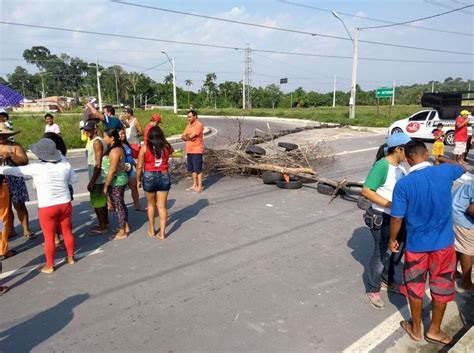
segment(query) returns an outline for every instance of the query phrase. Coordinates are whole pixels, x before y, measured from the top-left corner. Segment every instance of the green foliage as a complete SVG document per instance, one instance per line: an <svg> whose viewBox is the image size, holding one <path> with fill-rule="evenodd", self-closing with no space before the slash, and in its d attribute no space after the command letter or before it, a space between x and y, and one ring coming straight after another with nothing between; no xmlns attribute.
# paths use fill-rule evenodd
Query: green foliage
<svg viewBox="0 0 474 353"><path fill-rule="evenodd" d="M45 125L43 114L37 114L29 113L25 114L11 113L9 118L12 120L15 130L21 130L21 133L15 135L15 140L26 148L31 144L37 142L43 134ZM80 139L80 134L79 123L82 118L82 111L77 113L58 114L54 114L54 122L60 126L63 138L68 148L81 148L86 145ZM134 114L142 124L143 129L149 121L152 114L156 113L160 113L162 117L162 124L160 125L164 131L166 136L181 134L187 123L186 118L175 115L169 111L150 110L144 111L140 109L135 109Z"/></svg>

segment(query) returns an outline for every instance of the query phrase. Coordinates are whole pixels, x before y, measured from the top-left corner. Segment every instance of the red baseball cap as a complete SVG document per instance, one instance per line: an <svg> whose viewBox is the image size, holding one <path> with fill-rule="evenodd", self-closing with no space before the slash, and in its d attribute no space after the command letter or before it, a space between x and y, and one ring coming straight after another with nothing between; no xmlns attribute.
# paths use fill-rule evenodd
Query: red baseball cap
<svg viewBox="0 0 474 353"><path fill-rule="evenodd" d="M152 115L150 120L158 123L161 123L161 115L159 114L154 114Z"/></svg>

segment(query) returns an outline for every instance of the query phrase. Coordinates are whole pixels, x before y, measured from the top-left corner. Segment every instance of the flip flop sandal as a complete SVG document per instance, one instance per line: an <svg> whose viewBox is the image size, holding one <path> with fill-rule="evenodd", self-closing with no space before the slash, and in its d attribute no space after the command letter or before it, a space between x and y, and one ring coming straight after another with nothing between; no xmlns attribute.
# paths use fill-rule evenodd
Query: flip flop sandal
<svg viewBox="0 0 474 353"><path fill-rule="evenodd" d="M409 331L408 326L408 324L412 324L408 321L405 320L400 322L400 325L405 332L406 332L413 341L418 342L421 340L421 337L419 338L413 335L413 333Z"/></svg>
<svg viewBox="0 0 474 353"><path fill-rule="evenodd" d="M156 234L155 233L151 234L148 230L147 232L147 234L149 237L153 237L152 238L156 236Z"/></svg>
<svg viewBox="0 0 474 353"><path fill-rule="evenodd" d="M440 340L435 339L428 337L425 333L424 337L425 341L429 342L430 343L438 344L448 346L452 346L454 342L454 339L451 337L451 340L447 343ZM451 336L449 336L445 334L444 337L445 338L447 338Z"/></svg>
<svg viewBox="0 0 474 353"><path fill-rule="evenodd" d="M9 291L10 288L7 286L0 286L0 296L4 295L5 293Z"/></svg>
<svg viewBox="0 0 474 353"><path fill-rule="evenodd" d="M37 238L37 236L34 232L30 232L32 233L26 234L25 233L24 237L29 240Z"/></svg>
<svg viewBox="0 0 474 353"><path fill-rule="evenodd" d="M14 256L17 255L17 251L13 250L9 250L6 254L0 256L0 261L2 261L6 259Z"/></svg>
<svg viewBox="0 0 474 353"><path fill-rule="evenodd" d="M129 235L125 235L125 234L123 235L114 235L109 237L110 240L123 240L129 237L127 236Z"/></svg>

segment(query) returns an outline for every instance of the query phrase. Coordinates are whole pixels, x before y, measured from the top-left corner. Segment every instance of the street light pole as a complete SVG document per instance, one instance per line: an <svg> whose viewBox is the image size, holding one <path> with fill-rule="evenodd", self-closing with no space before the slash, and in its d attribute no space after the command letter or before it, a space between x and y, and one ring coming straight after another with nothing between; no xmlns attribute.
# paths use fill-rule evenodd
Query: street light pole
<svg viewBox="0 0 474 353"><path fill-rule="evenodd" d="M357 70L358 52L358 45L359 33L360 29L356 26L355 33L353 43L353 57L352 70L351 91L351 95L349 103L349 109L350 107L349 116L350 120L355 118L356 95Z"/></svg>
<svg viewBox="0 0 474 353"><path fill-rule="evenodd" d="M117 107L120 107L119 95L118 86L118 80L117 73L114 67L114 71L115 81L116 93L116 97Z"/></svg>
<svg viewBox="0 0 474 353"><path fill-rule="evenodd" d="M173 110L176 115L177 113L177 103L176 84L176 79L175 60L173 56L170 60L170 58L169 55L164 51L162 51L160 52L164 54L164 56L165 54L172 67L173 83Z"/></svg>
<svg viewBox="0 0 474 353"><path fill-rule="evenodd" d="M355 31L354 37L353 39L345 23L339 15L334 11L332 11L333 16L339 20L343 25L349 37L353 43L353 55L352 70L351 89L351 93L349 103L349 118L351 119L355 118L356 93L357 77L357 71L358 49L358 44L360 28L356 26Z"/></svg>
<svg viewBox="0 0 474 353"><path fill-rule="evenodd" d="M96 71L97 85L98 95L99 107L99 111L102 111L102 98L101 94L100 79L100 74L98 64L98 59L96 59Z"/></svg>

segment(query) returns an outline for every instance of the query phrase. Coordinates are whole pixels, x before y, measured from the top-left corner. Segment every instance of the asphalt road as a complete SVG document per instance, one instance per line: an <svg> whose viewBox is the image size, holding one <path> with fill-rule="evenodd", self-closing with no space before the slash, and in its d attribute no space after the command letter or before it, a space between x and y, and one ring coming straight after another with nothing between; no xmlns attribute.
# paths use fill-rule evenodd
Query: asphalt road
<svg viewBox="0 0 474 353"><path fill-rule="evenodd" d="M387 304L386 310L373 310L365 299L364 282L367 278L366 267L370 259L372 240L354 200L336 199L329 204L329 197L316 192L314 183L297 190L283 190L271 185L263 185L260 179L253 177L207 177L204 183L206 190L201 194L186 192L189 179L173 186L169 196L168 240L161 242L146 236L146 213L130 210L131 237L122 241L109 241L107 236L89 237L87 233L94 221L85 192L85 174L81 173L74 203L74 230L79 261L74 266L59 264L53 275L43 275L34 270L44 259L41 239L26 241L16 237L11 244L20 254L4 262L1 284L11 285L11 291L0 298L0 352L317 352L368 351L368 347L379 353L393 348L405 336L394 322L406 309L404 297L384 294ZM281 140L300 143L325 140L335 156L333 165L318 171L325 176L360 181L364 179L384 136L368 132L358 132L346 129L325 129L308 131L286 136ZM35 203L29 206L33 230L39 230ZM205 121L206 125L224 131L219 121ZM436 351L422 343L411 351ZM73 158L74 167L83 166L83 159ZM213 143L224 144L224 139L217 135ZM58 251L56 257L60 261L66 254ZM111 215L112 225L117 220ZM128 205L132 201L127 193Z"/></svg>

